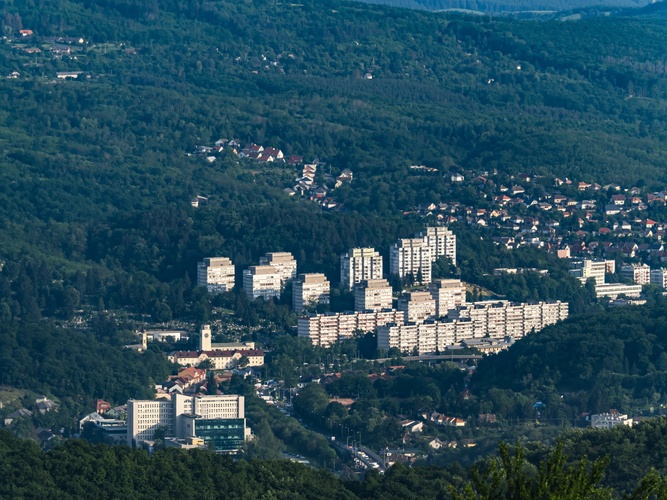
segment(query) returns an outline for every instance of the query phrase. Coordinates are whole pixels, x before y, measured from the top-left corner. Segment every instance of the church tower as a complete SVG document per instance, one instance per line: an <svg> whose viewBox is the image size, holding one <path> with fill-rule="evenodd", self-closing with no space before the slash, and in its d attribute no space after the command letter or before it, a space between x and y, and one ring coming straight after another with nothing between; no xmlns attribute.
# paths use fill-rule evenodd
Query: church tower
<svg viewBox="0 0 667 500"><path fill-rule="evenodd" d="M206 324L202 326L200 332L200 340L199 351L208 351L212 350L211 343L212 341L211 336L211 329L210 325Z"/></svg>

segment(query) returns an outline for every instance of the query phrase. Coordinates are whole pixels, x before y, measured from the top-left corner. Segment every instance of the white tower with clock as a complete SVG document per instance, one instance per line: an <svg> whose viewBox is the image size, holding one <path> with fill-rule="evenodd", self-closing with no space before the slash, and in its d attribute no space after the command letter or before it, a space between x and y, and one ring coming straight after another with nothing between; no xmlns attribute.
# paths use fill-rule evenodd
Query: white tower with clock
<svg viewBox="0 0 667 500"><path fill-rule="evenodd" d="M211 329L210 325L206 324L202 326L200 332L200 340L199 351L208 351L212 350L212 338Z"/></svg>

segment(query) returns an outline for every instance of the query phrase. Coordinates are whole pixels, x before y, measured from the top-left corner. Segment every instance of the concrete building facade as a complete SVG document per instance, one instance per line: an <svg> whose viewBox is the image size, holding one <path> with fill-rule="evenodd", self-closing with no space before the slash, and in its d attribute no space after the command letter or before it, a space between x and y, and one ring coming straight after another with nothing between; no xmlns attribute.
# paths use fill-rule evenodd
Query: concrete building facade
<svg viewBox="0 0 667 500"><path fill-rule="evenodd" d="M341 287L345 289L352 289L357 284L364 280L378 280L383 278L383 257L373 248L353 248L347 253L341 255L341 279Z"/></svg>
<svg viewBox="0 0 667 500"><path fill-rule="evenodd" d="M658 286L664 289L667 289L667 269L659 268L661 269L652 269L650 275L650 283Z"/></svg>
<svg viewBox="0 0 667 500"><path fill-rule="evenodd" d="M589 278L594 278L596 285L600 285L605 283L605 277L608 267L608 261L598 261L587 259L576 261L571 262L571 268L569 272L573 277L578 278L584 285Z"/></svg>
<svg viewBox="0 0 667 500"><path fill-rule="evenodd" d="M446 316L448 311L466 303L466 291L465 287L460 280L454 279L440 279L431 283L429 289L435 301L436 309L436 317L438 318Z"/></svg>
<svg viewBox="0 0 667 500"><path fill-rule="evenodd" d="M591 424L592 428L605 429L609 429L618 425L623 425L632 427L633 419L628 417L626 414L622 414L612 412L608 413L596 414L591 415Z"/></svg>
<svg viewBox="0 0 667 500"><path fill-rule="evenodd" d="M620 295L624 295L628 297L639 297L642 292L642 285L635 284L633 285L618 283L611 283L607 284L596 285L595 290L596 298L607 297L614 299Z"/></svg>
<svg viewBox="0 0 667 500"><path fill-rule="evenodd" d="M298 318L297 331L299 337L309 339L313 345L328 347L338 342L352 337L359 332L365 333L374 331L380 325L402 321L403 314L395 310L385 310L376 312L364 311L337 313L315 314Z"/></svg>
<svg viewBox="0 0 667 500"><path fill-rule="evenodd" d="M204 422L214 419L224 420L231 419L242 419L243 435L248 437L249 431L245 425L244 397L236 395L208 395L190 396L174 393L170 399L144 400L127 400L127 444L131 446L138 446L141 442L155 439L157 431L164 431L164 437L183 438L196 436L192 422L198 420Z"/></svg>
<svg viewBox="0 0 667 500"><path fill-rule="evenodd" d="M410 322L381 325L377 326L378 349L388 350L395 347L405 354L425 354L443 350L447 347L466 340L483 338L500 339L507 337L519 338L534 331L538 331L546 326L567 318L568 314L568 304L560 302L542 302L531 304L517 304L504 301L496 302L467 304L457 308L449 318L437 321L429 320L419 323Z"/></svg>
<svg viewBox="0 0 667 500"><path fill-rule="evenodd" d="M411 322L420 323L428 319L434 319L436 315L436 303L429 292L419 292L416 291L404 293L398 300L398 310L404 313L404 321L406 324Z"/></svg>
<svg viewBox="0 0 667 500"><path fill-rule="evenodd" d="M296 313L301 313L308 308L320 304L330 304L330 284L325 275L318 273L311 273L309 274L299 274L297 279L293 284L293 308Z"/></svg>
<svg viewBox="0 0 667 500"><path fill-rule="evenodd" d="M638 285L643 285L651 283L651 270L649 266L645 264L628 264L621 267L620 275L624 278L630 280L634 283Z"/></svg>
<svg viewBox="0 0 667 500"><path fill-rule="evenodd" d="M274 297L279 299L281 294L283 273L282 275L274 266L264 265L253 266L243 271L243 285L244 291L249 298L253 299L262 298L267 299Z"/></svg>
<svg viewBox="0 0 667 500"><path fill-rule="evenodd" d="M363 280L354 287L355 299L355 311L378 311L392 308L392 288L386 280L382 279L370 279L368 280Z"/></svg>
<svg viewBox="0 0 667 500"><path fill-rule="evenodd" d="M260 266L270 266L274 268L281 279L281 286L284 287L287 281L297 278L297 263L292 254L288 252L270 252L261 257L260 258Z"/></svg>
<svg viewBox="0 0 667 500"><path fill-rule="evenodd" d="M443 256L449 258L454 266L456 264L456 235L452 233L449 229L443 226L432 226L424 229L418 236L422 238L431 250L431 259L434 261Z"/></svg>
<svg viewBox="0 0 667 500"><path fill-rule="evenodd" d="M198 286L205 286L210 293L217 293L231 291L235 285L235 267L230 259L225 257L213 257L203 259L197 266L197 282Z"/></svg>
<svg viewBox="0 0 667 500"><path fill-rule="evenodd" d="M403 279L411 275L415 283L422 283L427 284L431 282L432 255L431 248L423 238L408 238L401 239L390 247L390 273Z"/></svg>

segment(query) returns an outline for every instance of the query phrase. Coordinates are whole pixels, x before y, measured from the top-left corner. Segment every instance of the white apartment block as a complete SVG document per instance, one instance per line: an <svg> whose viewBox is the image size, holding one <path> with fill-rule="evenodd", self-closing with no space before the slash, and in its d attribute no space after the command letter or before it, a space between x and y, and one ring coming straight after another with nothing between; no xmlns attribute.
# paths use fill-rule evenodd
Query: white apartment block
<svg viewBox="0 0 667 500"><path fill-rule="evenodd" d="M176 393L171 395L171 399L143 400L127 400L127 444L131 446L136 445L143 440L154 440L156 431L163 430L165 437L185 437L185 417L194 416L205 419L244 419L244 397L236 395L220 395L188 396Z"/></svg>
<svg viewBox="0 0 667 500"><path fill-rule="evenodd" d="M378 331L378 348L387 350L393 347L399 347L404 352L411 353L416 346L420 354L444 350L448 346L466 340L486 337L495 338L503 338L507 336L519 338L562 320L568 318L568 304L559 301L530 303L513 303L506 301L491 301L460 305L451 310L448 318L436 321L428 319L417 322L405 322L405 311L393 310L316 314L298 318L298 337L307 338L315 345L327 347L342 340L354 337L356 333Z"/></svg>
<svg viewBox="0 0 667 500"><path fill-rule="evenodd" d="M613 273L615 269L615 265L614 261L596 261L588 259L577 261L573 261L569 272L573 277L578 278L584 285L589 278L594 278L596 285L601 285L605 283L605 273L609 272Z"/></svg>
<svg viewBox="0 0 667 500"><path fill-rule="evenodd" d="M516 338L522 337L534 331L538 331L547 326L568 318L568 304L558 301L554 301L531 303L514 303L506 301L486 301L462 305L450 311L449 317L453 319L468 319L472 322L473 330L473 338L489 337L494 338L502 338L509 336Z"/></svg>
<svg viewBox="0 0 667 500"><path fill-rule="evenodd" d="M392 308L392 288L386 280L382 279L370 279L363 280L354 287L355 299L355 311L378 311Z"/></svg>
<svg viewBox="0 0 667 500"><path fill-rule="evenodd" d="M253 266L243 271L243 287L244 291L249 298L254 299L260 298L268 299L272 297L279 299L281 294L282 284L282 274L277 271L275 267L267 265L261 265L259 266Z"/></svg>
<svg viewBox="0 0 667 500"><path fill-rule="evenodd" d="M309 339L313 345L328 347L342 340L354 337L359 332L365 333L374 331L379 326L391 323L402 322L403 314L395 310L387 310L376 312L352 312L317 314L298 318L298 324L297 329L299 337Z"/></svg>
<svg viewBox="0 0 667 500"><path fill-rule="evenodd" d="M643 285L651 283L651 270L649 266L645 264L628 264L622 266L620 274L623 278L628 279L632 281L638 285Z"/></svg>
<svg viewBox="0 0 667 500"><path fill-rule="evenodd" d="M353 248L347 253L341 255L341 287L345 289L351 289L357 284L364 280L378 280L383 278L383 257L373 248Z"/></svg>
<svg viewBox="0 0 667 500"><path fill-rule="evenodd" d="M440 226L435 226L431 227L428 227L416 236L423 238L426 243L431 249L431 259L434 261L443 256L448 257L451 261L453 265L456 265L456 236L448 228Z"/></svg>
<svg viewBox="0 0 667 500"><path fill-rule="evenodd" d="M454 309L466 302L466 291L465 287L461 281L456 279L440 279L431 283L429 289L435 301L436 309L436 318L445 317L450 309Z"/></svg>
<svg viewBox="0 0 667 500"><path fill-rule="evenodd" d="M197 264L197 284L200 286L207 286L209 293L214 293L231 291L235 284L235 267L230 259L225 257L213 257L204 259Z"/></svg>
<svg viewBox="0 0 667 500"><path fill-rule="evenodd" d="M292 254L288 252L271 252L260 258L260 266L271 266L277 271L281 278L281 286L285 286L286 282L297 277L297 263Z"/></svg>
<svg viewBox="0 0 667 500"><path fill-rule="evenodd" d="M401 239L390 247L390 273L397 276L402 279L411 274L415 282L427 284L431 282L431 277L432 257L431 248L423 238L409 238L405 239Z"/></svg>
<svg viewBox="0 0 667 500"><path fill-rule="evenodd" d="M377 327L377 335L378 349L386 351L395 347L405 354L414 354L415 352L419 355L443 351L450 346L465 340L473 338L473 329L472 322L468 319L452 320L448 319L444 321L428 321L418 324L413 323L405 324L390 324Z"/></svg>
<svg viewBox="0 0 667 500"><path fill-rule="evenodd" d="M419 325L412 323L406 325L404 324L399 325L394 323L377 328L377 337L378 349L382 349L387 351L391 348L397 348L403 353L413 354L418 349L419 339Z"/></svg>
<svg viewBox="0 0 667 500"><path fill-rule="evenodd" d="M639 284L632 285L617 283L606 284L596 285L595 290L596 298L607 297L614 299L620 295L624 295L628 297L640 297L642 290L642 285L637 285Z"/></svg>
<svg viewBox="0 0 667 500"><path fill-rule="evenodd" d="M293 284L293 308L295 312L300 313L309 307L319 304L330 304L330 284L325 275L317 273L299 274L297 279Z"/></svg>
<svg viewBox="0 0 667 500"><path fill-rule="evenodd" d="M406 324L412 322L420 323L426 320L435 318L436 314L436 305L435 301L429 292L406 292L398 299L398 310L404 313L404 321Z"/></svg>
<svg viewBox="0 0 667 500"><path fill-rule="evenodd" d="M166 436L171 436L175 435L175 420L174 405L172 400L160 399L153 401L128 400L127 405L127 443L131 446L141 441L154 439L157 430L164 430Z"/></svg>
<svg viewBox="0 0 667 500"><path fill-rule="evenodd" d="M559 302L542 302L534 304L516 304L501 302L478 303L461 306L452 312L458 313L457 317L436 321L428 321L417 323L379 325L377 329L378 349L388 350L395 347L405 354L411 354L415 352L420 355L443 350L447 347L465 340L484 338L502 338L509 336L517 338L539 330L546 326L568 317L568 304Z"/></svg>
<svg viewBox="0 0 667 500"><path fill-rule="evenodd" d="M655 269L651 270L650 277L650 283L658 286L664 289L667 289L667 269L659 268L661 269Z"/></svg>

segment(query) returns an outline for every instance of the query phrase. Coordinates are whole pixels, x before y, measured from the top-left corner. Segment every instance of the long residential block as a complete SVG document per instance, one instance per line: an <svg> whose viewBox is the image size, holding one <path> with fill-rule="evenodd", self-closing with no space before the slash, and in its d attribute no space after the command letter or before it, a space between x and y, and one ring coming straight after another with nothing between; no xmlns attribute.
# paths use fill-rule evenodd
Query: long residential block
<svg viewBox="0 0 667 500"><path fill-rule="evenodd" d="M424 354L443 350L448 346L468 339L513 337L519 338L567 318L568 314L568 304L559 301L524 304L511 303L506 301L466 304L451 311L447 319L435 321L414 322L379 325L377 329L378 349L388 350L395 347L407 354Z"/></svg>
<svg viewBox="0 0 667 500"><path fill-rule="evenodd" d="M343 340L354 337L358 333L373 332L379 326L402 321L403 313L396 310L386 310L382 311L361 311L337 313L315 314L298 318L297 329L299 337L309 339L315 345L327 347Z"/></svg>

